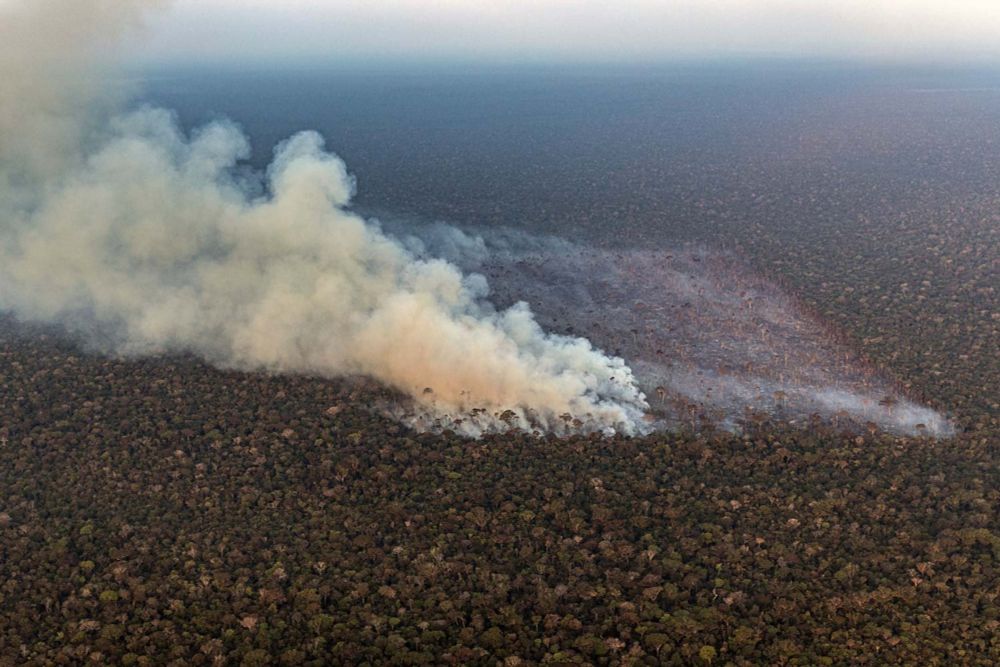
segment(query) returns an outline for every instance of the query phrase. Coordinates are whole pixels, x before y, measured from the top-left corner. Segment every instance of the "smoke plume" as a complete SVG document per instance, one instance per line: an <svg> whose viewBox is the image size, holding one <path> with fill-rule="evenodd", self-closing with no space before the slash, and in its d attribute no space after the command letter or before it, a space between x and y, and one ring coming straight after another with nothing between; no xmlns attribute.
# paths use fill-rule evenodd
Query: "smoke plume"
<svg viewBox="0 0 1000 667"><path fill-rule="evenodd" d="M433 414L469 414L463 429L473 434L514 425L560 432L568 430L638 432L647 403L625 362L595 349L585 338L544 333L524 302L499 311L490 306L486 281L479 275L465 275L445 260L419 257L347 208L355 186L344 165L314 132L298 134L277 147L262 192L239 179L235 167L250 154L247 139L234 124L219 121L185 136L171 112L148 108L116 113L117 92L100 83L113 37L134 22L148 3L104 0L34 1L0 7L0 306L26 319L64 324L117 354L142 354L187 351L224 366L326 375L365 374L400 390Z"/></svg>
<svg viewBox="0 0 1000 667"><path fill-rule="evenodd" d="M776 288L726 254L695 247L619 252L499 230L474 236L445 225L380 225L348 209L356 185L342 161L326 150L319 134L304 132L279 145L265 174L247 177L248 140L232 122L216 122L186 135L171 112L154 108L125 109L126 91L108 84L115 40L157 2L118 0L28 0L0 6L0 306L24 319L61 324L101 351L132 356L187 351L221 366L325 376L369 375L411 397L392 413L419 428L448 427L472 435L518 427L556 432L645 432L656 428L732 426L765 412L805 424L817 417L915 434L948 435L952 427L944 417L907 399Z"/></svg>

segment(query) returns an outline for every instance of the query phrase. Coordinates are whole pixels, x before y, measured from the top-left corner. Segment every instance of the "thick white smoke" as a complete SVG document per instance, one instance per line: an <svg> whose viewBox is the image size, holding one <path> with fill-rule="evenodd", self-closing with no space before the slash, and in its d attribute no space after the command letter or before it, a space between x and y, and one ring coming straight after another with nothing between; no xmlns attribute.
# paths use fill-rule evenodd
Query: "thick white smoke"
<svg viewBox="0 0 1000 667"><path fill-rule="evenodd" d="M470 434L515 425L561 432L571 430L638 432L647 403L625 362L594 349L586 339L544 333L524 303L499 312L488 304L486 281L441 260L419 258L372 224L345 210L355 186L346 169L314 133L301 133L279 146L266 176L266 195L255 195L233 176L235 165L249 154L247 140L234 124L215 123L186 138L171 113L151 108L120 114L108 112L113 98L96 82L98 72L81 66L99 61L99 44L133 20L143 3L93 0L35 1L0 7L0 279L0 306L28 319L67 324L100 336L127 355L189 350L215 363L243 368L330 375L367 374L407 393L433 414L468 415L463 427Z"/></svg>

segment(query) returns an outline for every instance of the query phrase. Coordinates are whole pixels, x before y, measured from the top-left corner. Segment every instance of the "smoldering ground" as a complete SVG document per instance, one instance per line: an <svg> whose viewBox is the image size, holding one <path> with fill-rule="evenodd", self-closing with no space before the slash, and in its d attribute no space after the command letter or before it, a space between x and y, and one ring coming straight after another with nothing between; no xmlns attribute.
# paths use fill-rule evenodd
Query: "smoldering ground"
<svg viewBox="0 0 1000 667"><path fill-rule="evenodd" d="M815 418L847 428L877 428L899 434L945 436L953 431L946 417L915 402L777 285L763 278L735 253L692 244L653 249L609 249L511 230L472 229L467 233L447 224L397 220L383 213L387 229L408 240L414 253L445 257L467 271L481 272L489 281L492 299L500 305L522 300L530 303L538 321L548 330L586 337L596 345L625 360L651 405L645 420L655 428L734 427L766 415L807 427Z"/></svg>

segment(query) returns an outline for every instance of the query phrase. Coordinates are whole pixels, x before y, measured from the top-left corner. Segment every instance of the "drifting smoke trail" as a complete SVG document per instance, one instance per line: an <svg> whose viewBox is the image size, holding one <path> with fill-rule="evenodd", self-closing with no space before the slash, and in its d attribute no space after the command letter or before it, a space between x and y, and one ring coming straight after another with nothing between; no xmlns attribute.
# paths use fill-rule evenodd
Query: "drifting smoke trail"
<svg viewBox="0 0 1000 667"><path fill-rule="evenodd" d="M904 397L850 350L833 342L829 333L775 286L757 276L731 254L694 246L655 250L607 250L505 230L486 230L477 235L468 235L448 225L413 222L391 225L398 234L410 233L409 246L419 255L442 256L465 269L486 274L499 303L523 299L532 303L539 321L548 330L580 334L627 360L641 389L651 398L651 412L657 428L711 424L731 428L754 415L769 414L807 426L814 416L852 429L872 425L887 431L915 435L948 436L954 429L945 417Z"/></svg>
<svg viewBox="0 0 1000 667"><path fill-rule="evenodd" d="M486 281L439 259L419 258L371 224L346 210L355 186L344 165L315 133L301 133L279 146L266 176L268 195L255 198L234 175L234 167L249 155L248 141L232 123L214 123L186 138L171 113L156 108L112 114L114 96L95 84L96 74L82 65L99 61L96 43L134 22L144 3L106 0L59 2L34 0L0 8L0 271L0 306L26 319L62 323L125 355L188 350L223 366L328 375L367 374L407 393L435 414L472 413L463 430L473 434L515 425L559 432L572 430L638 433L647 404L625 362L594 349L585 338L545 334L523 302L499 312L488 303Z"/></svg>

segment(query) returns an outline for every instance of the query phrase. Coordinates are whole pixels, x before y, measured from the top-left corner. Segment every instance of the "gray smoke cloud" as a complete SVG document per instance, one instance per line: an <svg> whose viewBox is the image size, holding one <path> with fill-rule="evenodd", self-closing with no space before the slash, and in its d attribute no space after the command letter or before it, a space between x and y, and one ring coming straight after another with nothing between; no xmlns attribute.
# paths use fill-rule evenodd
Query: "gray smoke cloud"
<svg viewBox="0 0 1000 667"><path fill-rule="evenodd" d="M595 349L585 338L545 333L524 302L499 311L489 304L486 280L443 260L421 257L347 209L355 185L343 162L327 151L317 133L303 132L280 145L266 174L266 195L255 194L235 177L235 166L250 153L246 137L233 123L213 123L186 137L171 112L150 108L117 113L120 96L103 78L114 40L153 3L102 0L34 1L0 6L0 306L25 319L65 324L121 355L187 351L223 366L336 376L366 374L408 394L426 414L470 415L460 429L473 435L514 425L551 431L641 432L647 402L625 362Z"/></svg>
<svg viewBox="0 0 1000 667"><path fill-rule="evenodd" d="M0 6L0 112L0 190L8 206L12 196L37 195L42 186L52 178L66 172L81 155L82 142L118 102L120 92L103 84L101 74L112 61L117 40L130 28L138 24L145 11L162 4L159 0L87 0L76 2L61 0L18 0Z"/></svg>

